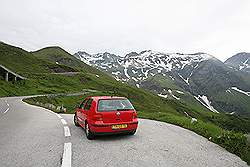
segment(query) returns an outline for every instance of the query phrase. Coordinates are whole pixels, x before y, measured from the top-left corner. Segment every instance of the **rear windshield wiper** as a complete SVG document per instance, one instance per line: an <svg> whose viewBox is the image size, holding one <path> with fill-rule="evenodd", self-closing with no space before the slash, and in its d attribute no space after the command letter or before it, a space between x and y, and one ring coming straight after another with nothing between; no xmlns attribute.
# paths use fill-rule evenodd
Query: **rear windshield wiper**
<svg viewBox="0 0 250 167"><path fill-rule="evenodd" d="M117 109L117 111L124 111L131 110L135 110L130 108L129 110L129 108L125 109L127 108L123 109Z"/></svg>

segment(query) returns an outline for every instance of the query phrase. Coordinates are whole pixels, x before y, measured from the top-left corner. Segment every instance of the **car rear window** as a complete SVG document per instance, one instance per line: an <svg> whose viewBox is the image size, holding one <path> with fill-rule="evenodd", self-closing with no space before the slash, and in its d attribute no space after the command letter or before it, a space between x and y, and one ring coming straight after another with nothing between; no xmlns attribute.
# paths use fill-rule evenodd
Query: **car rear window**
<svg viewBox="0 0 250 167"><path fill-rule="evenodd" d="M134 110L134 107L133 106L128 99L102 99L98 101L98 110L99 112L114 111L132 110Z"/></svg>

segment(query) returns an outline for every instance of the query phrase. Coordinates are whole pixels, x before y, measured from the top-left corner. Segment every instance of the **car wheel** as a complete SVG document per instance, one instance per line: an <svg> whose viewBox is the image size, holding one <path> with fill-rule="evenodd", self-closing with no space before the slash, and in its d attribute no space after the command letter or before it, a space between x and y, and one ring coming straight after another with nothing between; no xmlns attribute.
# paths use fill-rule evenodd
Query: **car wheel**
<svg viewBox="0 0 250 167"><path fill-rule="evenodd" d="M76 114L74 116L74 122L75 126L78 126L79 128L80 124L78 122L78 120Z"/></svg>
<svg viewBox="0 0 250 167"><path fill-rule="evenodd" d="M136 132L136 130L132 130L134 131L129 132L129 135L134 135Z"/></svg>
<svg viewBox="0 0 250 167"><path fill-rule="evenodd" d="M85 126L85 132L87 139L92 140L94 137L94 135L90 130L88 123L86 121Z"/></svg>

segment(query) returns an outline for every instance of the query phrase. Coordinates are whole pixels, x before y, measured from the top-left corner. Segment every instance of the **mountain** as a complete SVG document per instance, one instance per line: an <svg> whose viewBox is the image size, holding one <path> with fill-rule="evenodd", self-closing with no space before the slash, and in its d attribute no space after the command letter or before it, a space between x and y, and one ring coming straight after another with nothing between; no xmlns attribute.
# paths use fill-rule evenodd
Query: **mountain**
<svg viewBox="0 0 250 167"><path fill-rule="evenodd" d="M116 80L109 74L88 65L76 58L60 47L47 47L34 52L28 52L20 48L3 43L0 43L0 62L6 67L16 72L25 76L27 80L15 82L7 82L0 76L0 96L7 96L56 93L76 92L80 92L87 89L93 89L99 91L94 95L114 95L127 97L133 102L141 117L162 120L166 119L174 123L184 119L186 123L189 123L189 118L195 118L201 121L208 122L227 129L232 129L246 132L250 131L249 126L244 126L250 124L247 119L227 114L210 112L211 106L206 97L197 95L201 100L196 100L195 96L176 83L173 77L167 73L164 76L160 73L142 80L140 84L151 91L146 91ZM108 59L118 63L114 65L118 67L122 58L113 54L105 53L92 56L86 55L93 59ZM192 54L187 56L192 57L193 61L198 62L205 58L200 55L203 53L198 53L198 58L195 58L196 54ZM243 94L236 86L231 92ZM131 58L135 53L127 55L127 59ZM77 103L74 96L72 103ZM177 64L174 59L172 64ZM128 70L128 74L132 73ZM204 57L211 57L206 55ZM239 100L243 103L245 101Z"/></svg>
<svg viewBox="0 0 250 167"><path fill-rule="evenodd" d="M21 48L16 47L0 42L0 63L15 72L19 72L21 74L25 75L28 73L46 73L60 71L70 71L73 69L72 68L57 64L44 60L34 57L33 55L26 51Z"/></svg>
<svg viewBox="0 0 250 167"><path fill-rule="evenodd" d="M242 71L249 72L250 74L250 53L242 52L240 53L239 53L229 58L225 61L225 65L226 64L240 71Z"/></svg>
<svg viewBox="0 0 250 167"><path fill-rule="evenodd" d="M106 71L115 75L117 80L126 81L133 81L137 82L141 80L144 80L151 76L153 76L158 73L167 73L173 70L173 71L179 69L183 69L187 66L193 65L196 66L200 62L201 62L214 57L203 53L189 54L185 54L187 55L176 53L178 54L167 54L158 52L154 52L150 50L148 51L144 51L140 53L132 52L128 54L124 57L120 57L106 52L102 54L97 54L91 55L84 52L79 52L74 55L78 58L89 65L93 65L100 69L104 69Z"/></svg>
<svg viewBox="0 0 250 167"><path fill-rule="evenodd" d="M161 100L163 98L142 89L138 89L132 86L117 81L112 77L106 73L99 70L88 65L76 58L60 47L47 47L34 52L28 52L20 48L3 43L0 43L0 63L14 71L23 75L29 79L15 83L11 82L5 82L3 78L0 77L0 96L28 95L35 94L63 93L68 92L80 92L86 89L93 89L98 91L102 95L111 95L124 96L130 98L133 102L138 111L143 111L142 114L148 115L154 113L158 113L158 112L182 116L186 116L185 112L195 116L197 118L206 120L206 117L210 117L212 114L206 112L206 108L202 108L198 110L195 106L193 106L178 102L174 102L170 99ZM68 75L69 72L73 72L72 75ZM183 109L181 111L177 108Z"/></svg>
<svg viewBox="0 0 250 167"><path fill-rule="evenodd" d="M72 72L75 71L96 71L94 72L98 71L94 68L89 66L73 56L69 53L63 49L57 46L52 46L54 47L49 47L43 48L39 50L32 52L31 53L36 57L58 65L63 65L69 67L74 68L74 71L72 68Z"/></svg>
<svg viewBox="0 0 250 167"><path fill-rule="evenodd" d="M139 53L132 52L123 57L108 53L102 53L91 55L85 52L77 52L74 56L86 63L111 74L116 80L129 83L141 88L147 89L154 92L162 97L169 98L173 98L176 100L183 100L188 103L196 101L208 109L213 112L224 112L248 115L250 114L250 98L247 93L250 91L250 83L246 80L242 74L209 54L203 53L186 54L176 53L164 53L147 50ZM184 95L182 94L174 93L177 91L184 92L190 96L187 98L178 98ZM239 98L241 99L242 103L238 105Z"/></svg>

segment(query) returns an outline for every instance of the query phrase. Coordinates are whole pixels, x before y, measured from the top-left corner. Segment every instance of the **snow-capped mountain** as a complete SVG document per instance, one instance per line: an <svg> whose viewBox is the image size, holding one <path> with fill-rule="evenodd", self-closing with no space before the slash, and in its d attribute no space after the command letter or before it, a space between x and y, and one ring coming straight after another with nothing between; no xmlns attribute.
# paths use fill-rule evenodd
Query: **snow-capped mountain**
<svg viewBox="0 0 250 167"><path fill-rule="evenodd" d="M226 64L237 69L241 71L250 72L250 53L242 52L243 53L239 53L226 60L225 63Z"/></svg>
<svg viewBox="0 0 250 167"><path fill-rule="evenodd" d="M92 55L85 52L77 52L74 56L87 64L91 65L112 75L116 80L129 83L141 88L147 89L154 92L160 96L166 98L172 98L175 100L182 100L181 96L185 96L178 93L178 91L183 91L189 94L193 99L213 112L218 112L223 111L232 113L243 112L247 112L249 106L250 109L250 102L246 108L237 106L235 102L236 98L232 98L222 99L221 96L231 96L235 93L240 93L231 88L236 87L240 90L247 92L250 92L250 86L234 68L230 67L214 57L205 53L184 54L178 53L167 53L157 52L150 50L140 52L140 53L132 52L122 57L112 54L106 52ZM249 101L249 97L241 93L241 95Z"/></svg>
<svg viewBox="0 0 250 167"><path fill-rule="evenodd" d="M194 69L198 67L200 62L205 61L209 59L213 59L213 56L203 53L188 54L172 53L166 53L156 52L149 50L138 53L134 52L129 53L124 57L117 56L106 52L102 54L98 54L90 55L85 52L79 52L75 54L75 57L79 58L85 63L96 67L102 70L104 70L115 76L116 79L127 82L133 82L139 84L141 81L146 79L159 73L167 75L166 74L172 71L183 70L189 67ZM180 75L187 84L189 79L188 77L184 77Z"/></svg>

